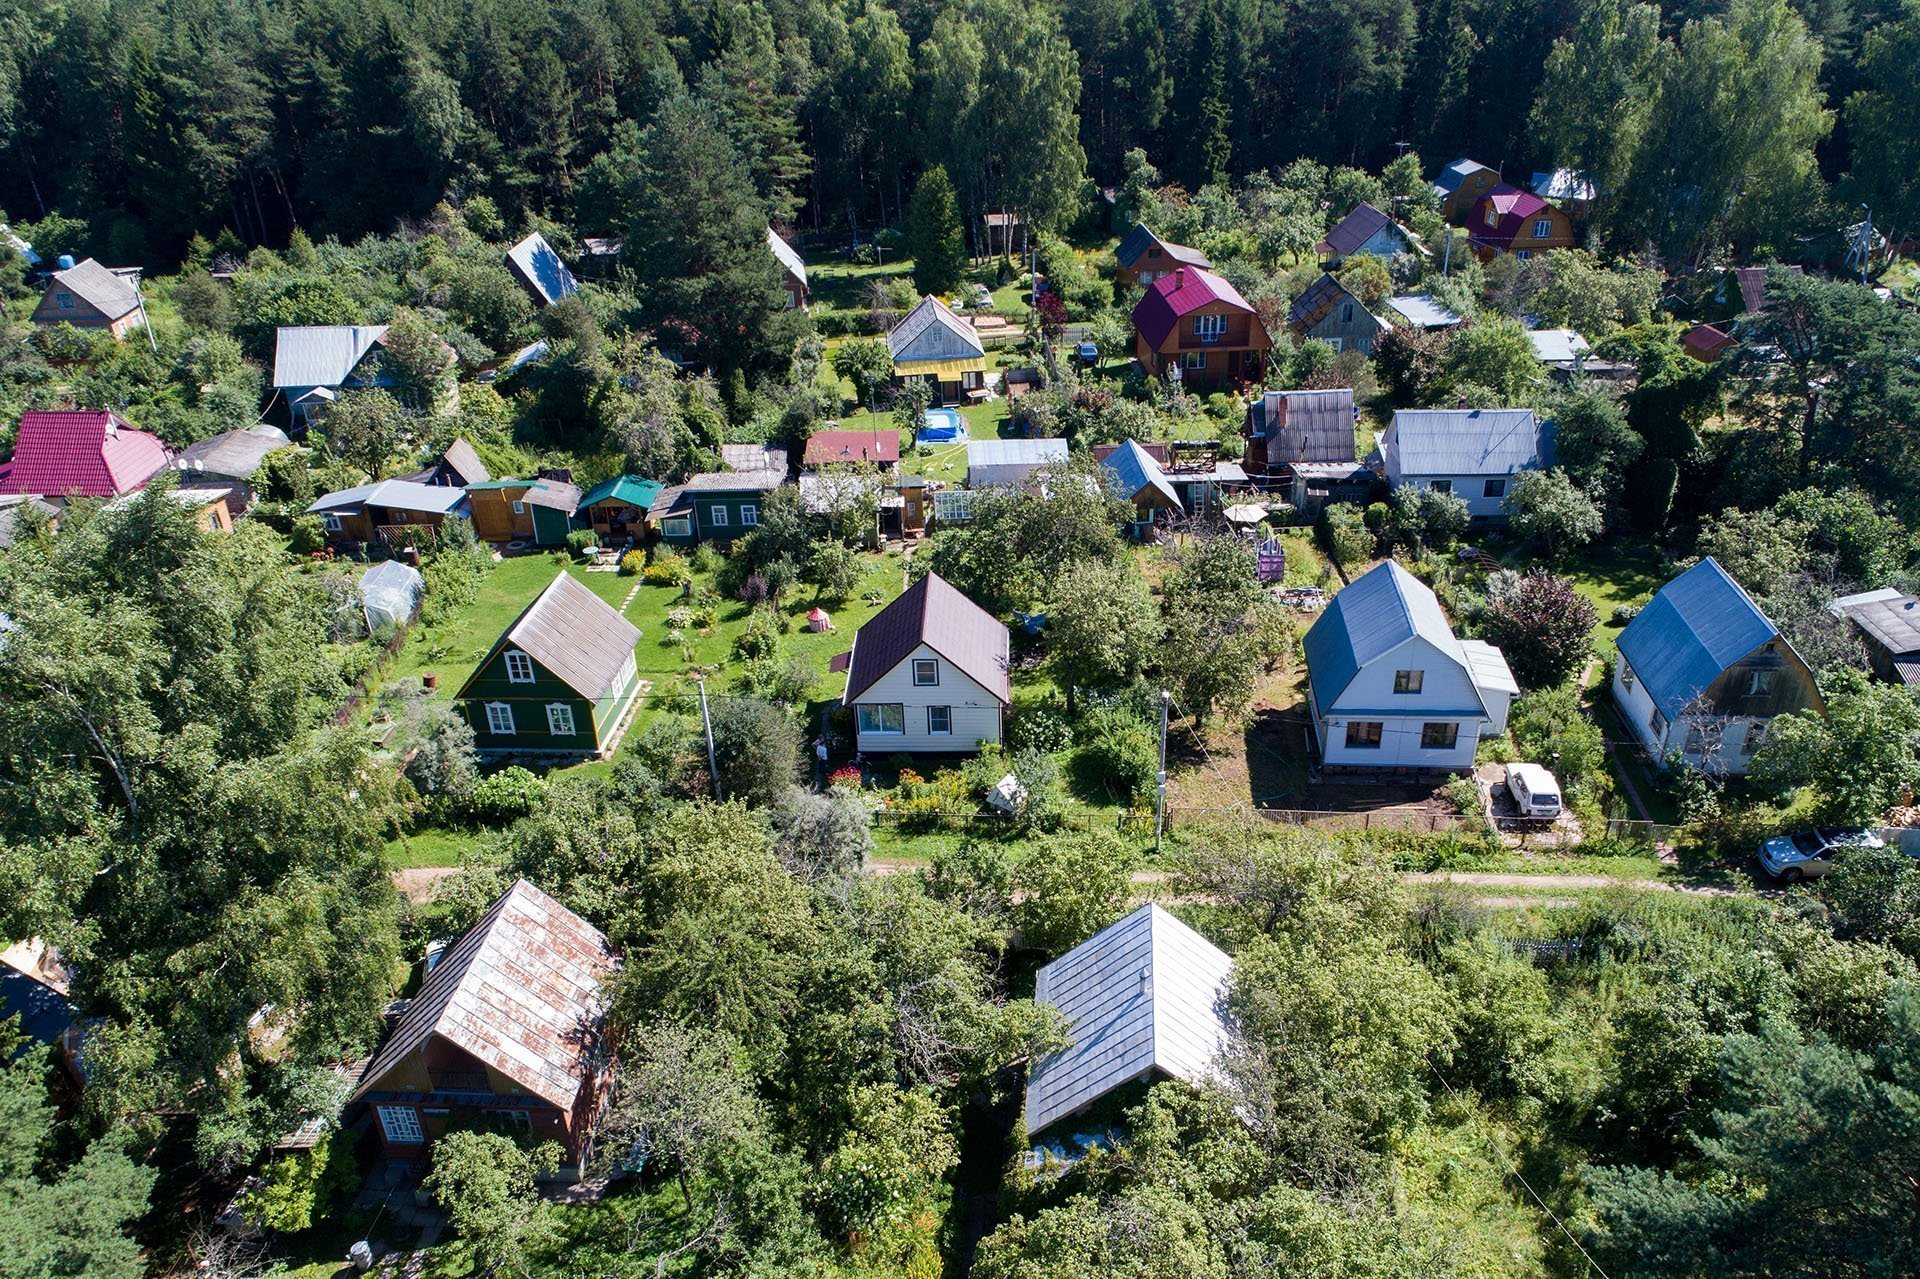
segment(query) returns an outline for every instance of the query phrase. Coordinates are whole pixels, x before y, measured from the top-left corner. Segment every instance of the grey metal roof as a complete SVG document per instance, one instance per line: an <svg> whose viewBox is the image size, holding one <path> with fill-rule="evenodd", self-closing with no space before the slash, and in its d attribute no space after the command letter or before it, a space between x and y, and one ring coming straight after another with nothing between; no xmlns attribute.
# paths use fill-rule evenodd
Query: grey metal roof
<svg viewBox="0 0 1920 1279"><path fill-rule="evenodd" d="M1492 409L1470 410L1405 409L1396 411L1380 446L1387 456L1397 456L1400 474L1416 476L1462 476L1503 475L1553 464L1553 425L1538 422L1532 409Z"/></svg>
<svg viewBox="0 0 1920 1279"><path fill-rule="evenodd" d="M524 285L547 305L579 293L579 283L542 233L534 232L510 248L505 255L507 264Z"/></svg>
<svg viewBox="0 0 1920 1279"><path fill-rule="evenodd" d="M388 326L325 325L321 326L283 326L277 329L274 372L272 383L274 389L339 386L387 331Z"/></svg>
<svg viewBox="0 0 1920 1279"><path fill-rule="evenodd" d="M1150 492L1163 498L1167 506L1175 510L1183 510L1184 506L1160 463L1136 441L1128 439L1103 459L1102 465L1113 477L1116 491L1124 498L1137 502Z"/></svg>
<svg viewBox="0 0 1920 1279"><path fill-rule="evenodd" d="M962 348L974 355L984 355L984 349L977 331L936 297L928 295L887 333L889 352L896 361L923 359L962 358L958 350ZM942 329L950 336L947 342L929 344L926 353L913 354L929 331Z"/></svg>
<svg viewBox="0 0 1920 1279"><path fill-rule="evenodd" d="M467 495L462 488L421 484L410 480L390 479L324 494L306 510L311 513L370 505L434 514L449 514L467 501Z"/></svg>
<svg viewBox="0 0 1920 1279"><path fill-rule="evenodd" d="M1462 317L1435 301L1429 294L1397 295L1388 299L1388 307L1414 325L1423 329L1451 327L1462 323Z"/></svg>
<svg viewBox="0 0 1920 1279"><path fill-rule="evenodd" d="M967 460L970 468L977 466L1022 465L1038 466L1066 462L1070 453L1067 440L1050 438L1020 439L994 439L969 440L967 447Z"/></svg>
<svg viewBox="0 0 1920 1279"><path fill-rule="evenodd" d="M632 656L642 633L584 584L563 569L501 637L475 674L503 648L516 647L584 698L596 700L614 691L619 677Z"/></svg>
<svg viewBox="0 0 1920 1279"><path fill-rule="evenodd" d="M285 432L271 425L261 424L249 428L222 433L194 443L175 456L170 464L173 469L195 475L202 473L244 479L251 478L267 455L290 444Z"/></svg>
<svg viewBox="0 0 1920 1279"><path fill-rule="evenodd" d="M804 285L807 281L807 266L797 251L770 227L766 231L769 246L777 260Z"/></svg>
<svg viewBox="0 0 1920 1279"><path fill-rule="evenodd" d="M1491 171L1489 167L1467 158L1461 158L1444 167L1432 185L1441 194L1449 194L1458 188L1463 181L1474 173L1484 171Z"/></svg>
<svg viewBox="0 0 1920 1279"><path fill-rule="evenodd" d="M1533 347L1536 359L1547 364L1572 364L1582 355L1591 349L1587 340L1574 329L1538 329L1528 331L1527 335Z"/></svg>
<svg viewBox="0 0 1920 1279"><path fill-rule="evenodd" d="M1351 388L1317 390L1266 391L1253 410L1261 438L1267 440L1266 457L1269 463L1349 462L1355 458L1355 407Z"/></svg>
<svg viewBox="0 0 1920 1279"><path fill-rule="evenodd" d="M1851 607L1846 613L1856 625L1891 655L1898 656L1920 653L1920 600L1903 595L1893 600L1873 601Z"/></svg>
<svg viewBox="0 0 1920 1279"><path fill-rule="evenodd" d="M139 289L131 278L104 266L94 259L88 258L72 267L55 272L53 278L57 285L76 295L109 319L119 319L140 307Z"/></svg>
<svg viewBox="0 0 1920 1279"><path fill-rule="evenodd" d="M1582 171L1570 168L1559 168L1551 171L1536 171L1531 175L1530 190L1534 194L1548 200L1593 200L1598 190Z"/></svg>
<svg viewBox="0 0 1920 1279"><path fill-rule="evenodd" d="M1130 1082L1158 1073L1196 1083L1211 1074L1228 1037L1222 1006L1233 963L1229 956L1161 907L1149 903L1038 971L1034 1000L1057 1008L1068 1020L1072 1045L1034 1066L1027 1085L1025 1115L1028 1133L1038 1132Z"/></svg>
<svg viewBox="0 0 1920 1279"><path fill-rule="evenodd" d="M788 452L784 447L768 444L721 444L720 451L722 461L725 466L736 472L772 471L784 475L788 469Z"/></svg>
<svg viewBox="0 0 1920 1279"><path fill-rule="evenodd" d="M1778 630L1734 579L1710 556L1665 584L1622 631L1617 641L1619 650L1660 711L1672 720L1732 664L1780 636Z"/></svg>
<svg viewBox="0 0 1920 1279"><path fill-rule="evenodd" d="M1472 668L1433 591L1400 564L1389 559L1339 591L1305 636L1304 650L1315 701L1324 712L1337 700L1361 669L1414 638L1421 638L1471 672Z"/></svg>

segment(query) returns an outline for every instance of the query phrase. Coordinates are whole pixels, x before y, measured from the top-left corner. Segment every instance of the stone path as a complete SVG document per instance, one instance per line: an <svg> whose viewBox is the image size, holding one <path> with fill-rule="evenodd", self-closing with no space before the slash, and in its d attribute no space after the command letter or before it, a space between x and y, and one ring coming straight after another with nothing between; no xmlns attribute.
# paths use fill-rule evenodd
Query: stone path
<svg viewBox="0 0 1920 1279"><path fill-rule="evenodd" d="M641 589L642 582L637 578L617 611L624 615Z"/></svg>

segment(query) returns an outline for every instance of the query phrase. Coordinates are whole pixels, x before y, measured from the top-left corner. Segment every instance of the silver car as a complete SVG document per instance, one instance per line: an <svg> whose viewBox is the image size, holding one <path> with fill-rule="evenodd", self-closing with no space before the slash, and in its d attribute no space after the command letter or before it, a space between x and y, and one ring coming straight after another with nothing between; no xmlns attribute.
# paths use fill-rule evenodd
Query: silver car
<svg viewBox="0 0 1920 1279"><path fill-rule="evenodd" d="M1842 828L1817 828L1788 835L1774 836L1764 841L1757 852L1760 865L1769 874L1785 883L1795 883L1824 875L1832 869L1834 857L1850 848L1880 848L1886 846L1879 836L1869 830Z"/></svg>

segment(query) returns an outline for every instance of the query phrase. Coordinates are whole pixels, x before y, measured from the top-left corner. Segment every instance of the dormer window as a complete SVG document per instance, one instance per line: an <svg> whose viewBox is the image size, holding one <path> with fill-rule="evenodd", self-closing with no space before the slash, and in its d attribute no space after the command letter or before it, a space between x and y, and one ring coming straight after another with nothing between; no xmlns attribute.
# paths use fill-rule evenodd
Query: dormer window
<svg viewBox="0 0 1920 1279"><path fill-rule="evenodd" d="M1489 227L1496 227L1499 219L1498 211L1490 204L1487 208L1484 217L1485 225Z"/></svg>

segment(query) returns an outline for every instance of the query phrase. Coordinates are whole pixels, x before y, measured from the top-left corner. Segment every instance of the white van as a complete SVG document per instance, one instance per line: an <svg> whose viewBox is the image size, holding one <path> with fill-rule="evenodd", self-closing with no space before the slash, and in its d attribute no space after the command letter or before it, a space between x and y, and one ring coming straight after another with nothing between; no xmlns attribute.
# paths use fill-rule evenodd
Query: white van
<svg viewBox="0 0 1920 1279"><path fill-rule="evenodd" d="M1544 768L1534 764L1519 763L1507 765L1506 784L1520 817L1549 820L1559 817L1563 808L1561 792L1553 775Z"/></svg>

